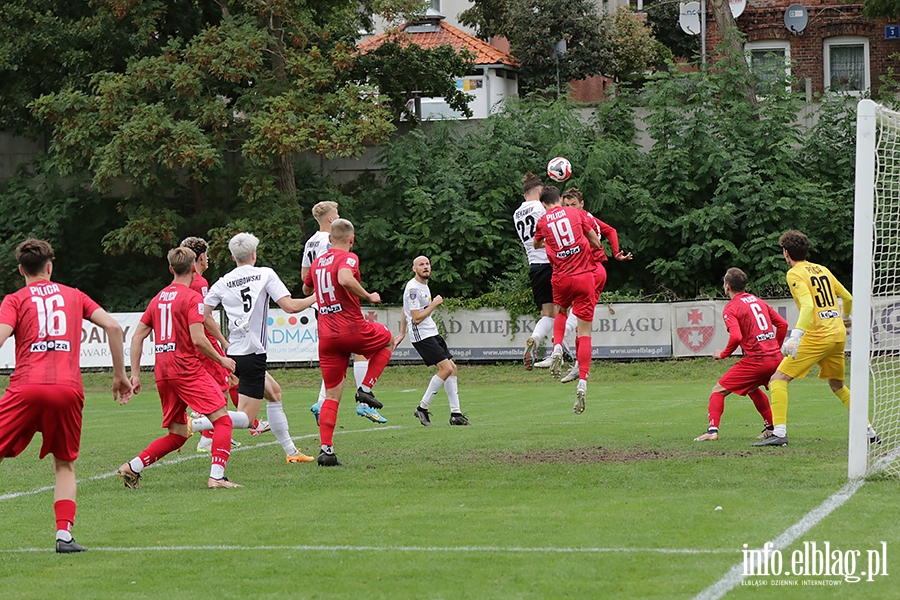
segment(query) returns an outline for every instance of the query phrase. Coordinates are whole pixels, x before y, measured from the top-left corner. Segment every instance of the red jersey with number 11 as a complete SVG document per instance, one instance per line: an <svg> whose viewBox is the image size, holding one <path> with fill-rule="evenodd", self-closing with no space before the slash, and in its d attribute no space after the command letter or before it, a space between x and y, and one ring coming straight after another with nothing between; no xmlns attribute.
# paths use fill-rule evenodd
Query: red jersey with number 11
<svg viewBox="0 0 900 600"><path fill-rule="evenodd" d="M192 340L189 327L194 323L204 323L204 301L200 294L184 285L173 283L161 291L150 303L140 320L153 330L155 346L155 375L157 380L184 379L195 377L203 371L199 356L199 352Z"/></svg>
<svg viewBox="0 0 900 600"><path fill-rule="evenodd" d="M10 386L35 384L68 385L80 391L82 387L80 367L80 349L82 334L82 319L88 319L100 306L80 290L46 280L41 280L33 283L12 294L7 295L0 306L0 322L12 326L15 340L16 354L15 370L10 378Z"/></svg>

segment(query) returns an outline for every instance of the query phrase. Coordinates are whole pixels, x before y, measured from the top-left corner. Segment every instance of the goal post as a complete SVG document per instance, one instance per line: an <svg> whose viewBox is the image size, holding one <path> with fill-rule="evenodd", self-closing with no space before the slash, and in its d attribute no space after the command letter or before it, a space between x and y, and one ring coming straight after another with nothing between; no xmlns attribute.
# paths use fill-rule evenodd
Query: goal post
<svg viewBox="0 0 900 600"><path fill-rule="evenodd" d="M852 286L854 297L852 312L850 374L851 388L848 451L848 475L852 480L865 477L868 465L866 428L870 393L869 359L870 353L872 268L873 230L877 120L878 105L868 99L860 101L857 111L855 192L854 205L854 249Z"/></svg>
<svg viewBox="0 0 900 600"><path fill-rule="evenodd" d="M854 480L882 470L894 475L900 475L900 386L900 113L887 109L868 99L858 103L854 213L853 296L852 325L850 332L850 387L851 391L848 442L848 477ZM880 437L881 444L868 444L867 426L869 419Z"/></svg>

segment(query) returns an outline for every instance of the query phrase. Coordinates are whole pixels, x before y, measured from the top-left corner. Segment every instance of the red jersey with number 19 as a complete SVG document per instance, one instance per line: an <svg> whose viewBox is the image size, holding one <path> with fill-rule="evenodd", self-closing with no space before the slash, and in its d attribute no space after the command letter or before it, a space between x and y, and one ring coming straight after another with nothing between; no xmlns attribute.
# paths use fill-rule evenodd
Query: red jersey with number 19
<svg viewBox="0 0 900 600"><path fill-rule="evenodd" d="M351 335L364 328L366 323L361 310L360 299L346 290L338 281L338 272L343 269L350 269L356 280L360 281L359 259L355 253L332 247L314 261L304 281L305 286L314 288L318 305L318 334L320 338L338 338Z"/></svg>
<svg viewBox="0 0 900 600"><path fill-rule="evenodd" d="M591 251L591 247L585 233L594 225L587 212L575 207L556 206L551 208L538 221L534 238L535 242L544 238L546 245L548 258L553 270L553 279L595 271L595 263Z"/></svg>
<svg viewBox="0 0 900 600"><path fill-rule="evenodd" d="M82 335L82 319L88 319L100 306L80 290L46 280L41 280L33 283L12 294L7 295L0 306L0 322L12 327L15 340L16 354L15 370L10 378L10 386L35 384L68 385L81 391L80 350Z"/></svg>
<svg viewBox="0 0 900 600"><path fill-rule="evenodd" d="M189 327L195 323L204 323L204 301L200 294L184 285L173 283L161 291L150 303L140 320L153 330L155 345L155 375L157 380L180 379L196 377L203 371L199 356L199 352L192 340Z"/></svg>

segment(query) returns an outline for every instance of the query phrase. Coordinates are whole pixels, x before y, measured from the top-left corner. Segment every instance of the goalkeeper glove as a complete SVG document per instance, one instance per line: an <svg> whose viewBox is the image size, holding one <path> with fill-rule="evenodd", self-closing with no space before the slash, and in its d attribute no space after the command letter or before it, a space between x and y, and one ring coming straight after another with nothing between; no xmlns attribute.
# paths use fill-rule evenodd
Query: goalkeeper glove
<svg viewBox="0 0 900 600"><path fill-rule="evenodd" d="M852 324L852 316L850 315L846 315L842 314L842 320L845 327L846 328L850 328Z"/></svg>
<svg viewBox="0 0 900 600"><path fill-rule="evenodd" d="M781 351L784 357L790 356L791 358L796 359L797 351L799 347L800 339L804 335L804 331L799 329L793 329L790 336L785 340L781 348Z"/></svg>

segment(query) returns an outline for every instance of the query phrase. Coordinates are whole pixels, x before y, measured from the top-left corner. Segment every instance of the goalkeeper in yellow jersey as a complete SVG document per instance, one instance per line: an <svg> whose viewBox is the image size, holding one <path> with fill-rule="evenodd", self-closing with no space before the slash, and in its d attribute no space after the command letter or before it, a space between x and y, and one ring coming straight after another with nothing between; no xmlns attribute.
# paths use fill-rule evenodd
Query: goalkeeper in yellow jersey
<svg viewBox="0 0 900 600"><path fill-rule="evenodd" d="M826 267L807 261L809 241L806 235L795 229L781 235L779 242L785 259L790 268L786 276L787 283L800 312L797 324L783 344L781 350L784 357L770 381L773 435L752 445L757 446L786 446L788 442L786 431L788 398L787 383L796 378L803 378L816 363L820 368L819 378L827 380L831 390L849 410L850 390L844 385L845 367L844 351L846 342L846 328L849 324L853 297ZM869 425L868 432L870 444L881 441Z"/></svg>

